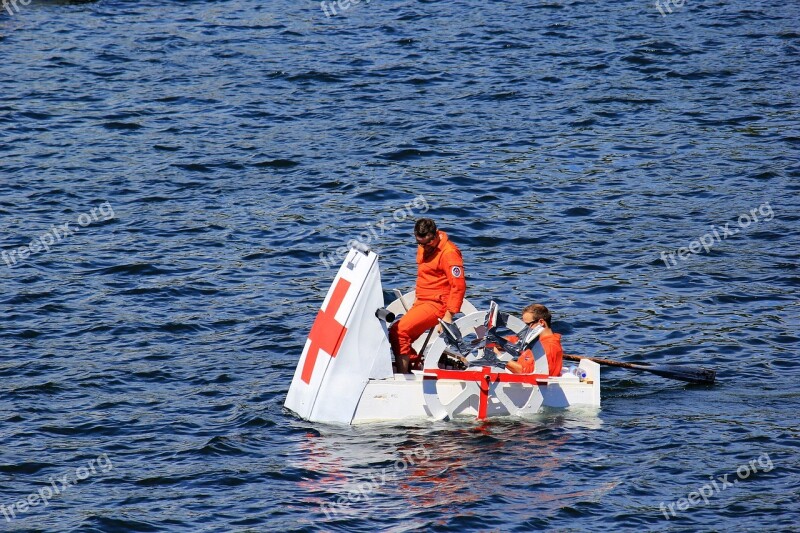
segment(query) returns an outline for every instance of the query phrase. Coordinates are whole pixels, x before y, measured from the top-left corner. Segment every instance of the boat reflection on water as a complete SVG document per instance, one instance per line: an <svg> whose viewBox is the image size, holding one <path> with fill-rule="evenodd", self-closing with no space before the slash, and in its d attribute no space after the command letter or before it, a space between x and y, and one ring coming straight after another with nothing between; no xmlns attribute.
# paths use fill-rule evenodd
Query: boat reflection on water
<svg viewBox="0 0 800 533"><path fill-rule="evenodd" d="M299 485L304 494L303 505L317 506L317 512L325 519L362 517L407 511L409 517L428 510L455 505L468 515L489 497L494 503L491 513L502 511L523 515L550 513L579 501L594 500L615 486L577 486L574 467L592 462L586 455L585 445L602 425L596 409L557 409L524 419L494 419L482 422L464 421L435 423L422 421L417 425L394 426L386 424L346 427L326 426L307 431L292 455L289 465L303 472Z"/></svg>

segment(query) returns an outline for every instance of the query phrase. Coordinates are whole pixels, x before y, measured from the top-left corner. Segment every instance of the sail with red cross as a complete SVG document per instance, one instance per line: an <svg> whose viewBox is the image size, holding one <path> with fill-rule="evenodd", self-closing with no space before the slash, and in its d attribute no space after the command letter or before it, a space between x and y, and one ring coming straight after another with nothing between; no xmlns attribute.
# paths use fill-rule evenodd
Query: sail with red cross
<svg viewBox="0 0 800 533"><path fill-rule="evenodd" d="M383 298L377 254L351 249L336 276L320 309L314 319L284 405L307 420L350 423L362 392L369 379L392 377L390 350L384 323L375 316L376 309L383 307Z"/></svg>

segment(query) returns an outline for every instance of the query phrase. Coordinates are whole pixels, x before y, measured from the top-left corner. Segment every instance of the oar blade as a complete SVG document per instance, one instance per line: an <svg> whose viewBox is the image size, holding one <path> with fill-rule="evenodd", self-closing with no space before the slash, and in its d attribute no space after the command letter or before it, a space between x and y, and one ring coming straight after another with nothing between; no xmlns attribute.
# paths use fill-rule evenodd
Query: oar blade
<svg viewBox="0 0 800 533"><path fill-rule="evenodd" d="M631 368L638 370L646 371L665 378L700 384L713 384L715 381L716 371L712 369L690 367L675 365L660 365L638 364L632 364Z"/></svg>
<svg viewBox="0 0 800 533"><path fill-rule="evenodd" d="M681 365L656 365L645 363L630 363L597 358L586 357L564 354L564 359L568 360L579 361L582 359L588 359L601 365L615 367L625 368L637 371L653 373L665 378L678 380L686 382L704 384L712 384L715 382L716 370L705 368L690 367Z"/></svg>

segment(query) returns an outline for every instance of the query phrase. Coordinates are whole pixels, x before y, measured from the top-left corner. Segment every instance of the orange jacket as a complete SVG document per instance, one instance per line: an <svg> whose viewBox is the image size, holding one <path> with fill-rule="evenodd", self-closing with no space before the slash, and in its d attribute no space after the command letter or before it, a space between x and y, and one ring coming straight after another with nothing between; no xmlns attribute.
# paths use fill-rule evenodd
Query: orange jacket
<svg viewBox="0 0 800 533"><path fill-rule="evenodd" d="M552 335L540 336L539 341L544 349L547 358L550 376L560 376L561 374L563 363L563 350L561 344L561 334L553 333Z"/></svg>
<svg viewBox="0 0 800 533"><path fill-rule="evenodd" d="M560 340L562 334L554 333L550 335L541 335L538 339L544 350L548 362L549 376L553 377L557 377L561 375L563 360L563 351ZM521 364L523 373L533 373L535 364L535 361L531 350L525 350L517 360Z"/></svg>
<svg viewBox="0 0 800 533"><path fill-rule="evenodd" d="M446 304L447 310L454 314L460 311L466 290L466 283L462 255L457 246L450 240L445 232L437 231L440 241L435 251L429 255L424 255L423 247L418 247L416 260L418 265L418 274L416 286L416 298L422 300L432 300Z"/></svg>

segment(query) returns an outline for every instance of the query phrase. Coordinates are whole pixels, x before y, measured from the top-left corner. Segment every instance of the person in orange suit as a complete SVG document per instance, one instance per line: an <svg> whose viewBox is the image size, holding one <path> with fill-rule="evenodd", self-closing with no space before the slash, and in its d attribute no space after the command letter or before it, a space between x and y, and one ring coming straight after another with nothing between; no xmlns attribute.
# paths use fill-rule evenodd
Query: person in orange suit
<svg viewBox="0 0 800 533"><path fill-rule="evenodd" d="M397 372L408 373L412 367L419 368L421 359L412 347L412 343L427 330L437 325L439 318L451 324L454 315L460 311L466 290L465 275L462 256L458 247L450 240L445 232L438 230L434 221L428 218L422 218L416 221L414 232L418 248L416 258L418 269L416 285L416 300L408 312L392 325L389 332L389 337L396 361Z"/></svg>
<svg viewBox="0 0 800 533"><path fill-rule="evenodd" d="M522 319L529 328L541 325L545 328L538 338L544 350L547 359L550 376L561 376L563 361L563 350L561 344L561 335L553 332L551 328L551 313L543 304L533 304L523 308ZM517 360L508 362L505 367L513 373L522 373L529 374L534 372L534 358L531 350L525 350Z"/></svg>

